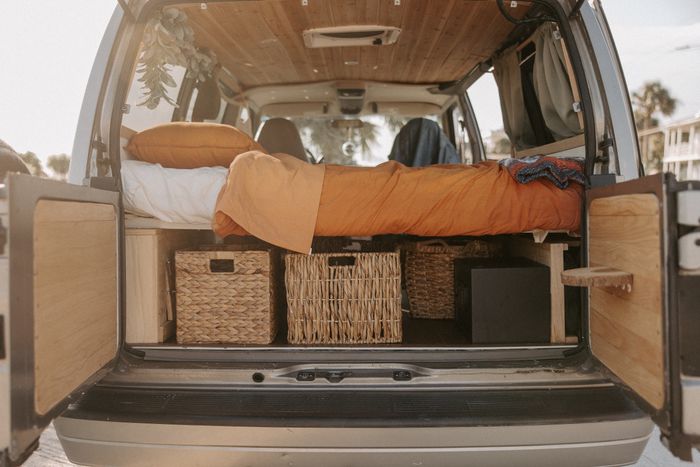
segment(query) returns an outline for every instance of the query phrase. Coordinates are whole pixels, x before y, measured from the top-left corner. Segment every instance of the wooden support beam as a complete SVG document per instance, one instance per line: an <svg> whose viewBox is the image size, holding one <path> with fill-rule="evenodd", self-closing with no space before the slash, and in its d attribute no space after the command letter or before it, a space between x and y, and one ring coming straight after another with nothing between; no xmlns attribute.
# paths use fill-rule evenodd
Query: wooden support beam
<svg viewBox="0 0 700 467"><path fill-rule="evenodd" d="M514 238L509 241L508 250L511 255L524 257L539 263L546 265L550 268L551 317L550 343L561 344L566 343L564 286L561 281L561 275L564 270L563 252L568 250L568 245L564 243L535 243L525 238Z"/></svg>

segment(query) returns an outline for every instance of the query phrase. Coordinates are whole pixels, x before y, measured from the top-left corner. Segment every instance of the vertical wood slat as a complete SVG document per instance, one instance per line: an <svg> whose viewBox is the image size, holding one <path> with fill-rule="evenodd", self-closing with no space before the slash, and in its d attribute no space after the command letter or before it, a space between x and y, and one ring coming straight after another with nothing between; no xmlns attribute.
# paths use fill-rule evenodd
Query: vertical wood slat
<svg viewBox="0 0 700 467"><path fill-rule="evenodd" d="M510 239L509 250L511 254L524 257L548 266L550 270L551 316L550 342L554 344L561 344L566 343L565 320L565 302L564 287L561 282L561 274L564 269L563 253L569 249L567 243L535 243L530 240L522 238Z"/></svg>

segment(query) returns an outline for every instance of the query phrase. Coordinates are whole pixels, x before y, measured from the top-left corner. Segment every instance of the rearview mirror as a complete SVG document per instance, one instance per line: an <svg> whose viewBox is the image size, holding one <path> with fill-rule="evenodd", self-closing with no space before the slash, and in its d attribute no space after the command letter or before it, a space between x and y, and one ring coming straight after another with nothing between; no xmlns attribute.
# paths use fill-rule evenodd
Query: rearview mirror
<svg viewBox="0 0 700 467"><path fill-rule="evenodd" d="M333 128L342 129L352 129L363 128L364 124L362 120L356 119L343 119L339 120L332 120L331 124Z"/></svg>

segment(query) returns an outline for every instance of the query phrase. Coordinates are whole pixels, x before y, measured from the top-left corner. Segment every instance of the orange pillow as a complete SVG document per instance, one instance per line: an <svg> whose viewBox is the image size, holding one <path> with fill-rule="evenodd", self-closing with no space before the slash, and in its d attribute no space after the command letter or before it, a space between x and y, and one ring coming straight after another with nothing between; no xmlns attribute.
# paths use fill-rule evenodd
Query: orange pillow
<svg viewBox="0 0 700 467"><path fill-rule="evenodd" d="M133 156L142 161L161 164L165 168L192 168L221 166L228 167L238 154L254 150L266 152L262 147L249 136L240 130L229 125L206 123L173 122L153 127L137 133L132 136L126 148Z"/></svg>

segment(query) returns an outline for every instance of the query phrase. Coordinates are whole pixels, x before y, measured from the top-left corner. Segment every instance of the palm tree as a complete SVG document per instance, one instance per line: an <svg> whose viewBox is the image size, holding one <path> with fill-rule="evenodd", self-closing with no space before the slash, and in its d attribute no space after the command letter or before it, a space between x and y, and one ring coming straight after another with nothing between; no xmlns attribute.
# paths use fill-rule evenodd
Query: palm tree
<svg viewBox="0 0 700 467"><path fill-rule="evenodd" d="M47 165L53 172L58 179L65 181L69 170L70 161L70 157L66 154L50 155L47 161Z"/></svg>
<svg viewBox="0 0 700 467"><path fill-rule="evenodd" d="M41 161L36 154L30 151L26 151L28 152L18 154L19 156L28 167L32 175L39 176L47 176L43 169Z"/></svg>
<svg viewBox="0 0 700 467"><path fill-rule="evenodd" d="M650 82L646 82L639 90L632 93L632 104L634 109L635 123L639 129L648 129L658 125L658 120L654 117L658 112L665 116L671 116L676 108L678 102L676 98L672 97L668 89L663 86L660 81L654 81Z"/></svg>
<svg viewBox="0 0 700 467"><path fill-rule="evenodd" d="M634 110L635 124L639 130L645 130L658 126L659 122L655 116L660 113L665 116L673 115L678 102L676 98L672 97L668 89L663 86L659 80L645 83L638 91L632 93L632 103ZM660 171L663 164L663 136L660 131L649 135L640 137L643 163L648 174Z"/></svg>

